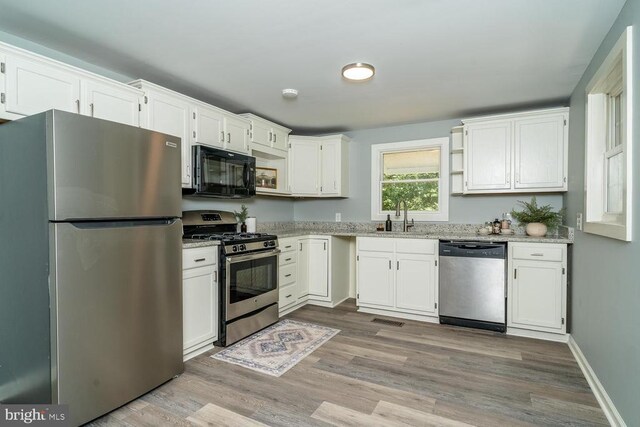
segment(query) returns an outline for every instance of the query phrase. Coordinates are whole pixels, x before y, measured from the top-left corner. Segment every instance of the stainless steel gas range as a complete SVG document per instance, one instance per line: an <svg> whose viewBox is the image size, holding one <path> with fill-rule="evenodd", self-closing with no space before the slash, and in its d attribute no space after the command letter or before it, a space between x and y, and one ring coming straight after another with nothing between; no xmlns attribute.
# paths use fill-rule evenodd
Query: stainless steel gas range
<svg viewBox="0 0 640 427"><path fill-rule="evenodd" d="M226 346L234 343L241 339L278 321L278 259L280 251L278 247L277 236L268 234L252 233L236 233L237 224L233 213L222 211L183 211L184 239L220 240L219 258L220 320L219 340L216 345Z"/></svg>

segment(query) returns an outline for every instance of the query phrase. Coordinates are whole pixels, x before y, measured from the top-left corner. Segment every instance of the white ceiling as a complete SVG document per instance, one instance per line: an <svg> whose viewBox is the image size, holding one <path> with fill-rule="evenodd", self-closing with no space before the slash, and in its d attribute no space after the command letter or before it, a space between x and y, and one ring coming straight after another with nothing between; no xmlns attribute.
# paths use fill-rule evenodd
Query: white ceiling
<svg viewBox="0 0 640 427"><path fill-rule="evenodd" d="M107 0L0 0L0 29L122 74L146 79L236 112L253 112L302 132L340 131L437 120L532 106L557 105L566 101L622 7L625 0L194 0ZM341 66L358 61L374 64L378 72L369 82L351 83L341 80ZM283 88L297 88L301 93L295 101L282 99Z"/></svg>

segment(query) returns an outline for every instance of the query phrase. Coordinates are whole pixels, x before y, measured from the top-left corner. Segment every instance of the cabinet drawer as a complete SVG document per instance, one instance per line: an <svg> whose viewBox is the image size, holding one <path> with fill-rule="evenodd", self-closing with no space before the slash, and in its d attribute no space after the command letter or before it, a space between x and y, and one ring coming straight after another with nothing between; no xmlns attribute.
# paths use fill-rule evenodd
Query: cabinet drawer
<svg viewBox="0 0 640 427"><path fill-rule="evenodd" d="M359 250L365 251L386 252L393 252L394 248L393 245L395 240L390 238L376 237L378 238L370 237L364 237L362 238L357 238L357 242Z"/></svg>
<svg viewBox="0 0 640 427"><path fill-rule="evenodd" d="M280 287L288 285L292 283L295 283L296 279L296 264L288 264L290 265L281 266L279 269L279 285Z"/></svg>
<svg viewBox="0 0 640 427"><path fill-rule="evenodd" d="M559 246L539 245L541 246L533 245L514 245L512 249L513 259L548 261L561 262L564 260L564 246L558 245Z"/></svg>
<svg viewBox="0 0 640 427"><path fill-rule="evenodd" d="M296 250L297 240L297 238L288 238L284 239L279 239L278 246L282 253L294 251Z"/></svg>
<svg viewBox="0 0 640 427"><path fill-rule="evenodd" d="M396 239L396 252L402 253L415 254L435 254L437 241L433 240L421 239Z"/></svg>
<svg viewBox="0 0 640 427"><path fill-rule="evenodd" d="M186 249L183 250L183 269L187 269L209 265L215 265L216 263L218 250L217 245L213 247L196 248Z"/></svg>
<svg viewBox="0 0 640 427"><path fill-rule="evenodd" d="M297 258L297 253L295 251L291 252L281 253L279 257L279 265L282 266L288 265L296 262Z"/></svg>
<svg viewBox="0 0 640 427"><path fill-rule="evenodd" d="M296 287L295 283L285 286L280 288L279 295L279 307L280 309L297 301Z"/></svg>

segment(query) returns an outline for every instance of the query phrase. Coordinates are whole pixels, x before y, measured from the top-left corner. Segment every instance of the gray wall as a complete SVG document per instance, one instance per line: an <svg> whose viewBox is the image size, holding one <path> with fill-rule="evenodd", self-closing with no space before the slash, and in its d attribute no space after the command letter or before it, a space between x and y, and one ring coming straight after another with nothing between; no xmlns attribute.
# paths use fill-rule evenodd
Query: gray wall
<svg viewBox="0 0 640 427"><path fill-rule="evenodd" d="M70 65L122 82L128 82L134 80L134 78L103 68L57 51L32 42L14 35L0 31L0 41L29 51L64 63Z"/></svg>
<svg viewBox="0 0 640 427"><path fill-rule="evenodd" d="M633 217L634 241L629 243L577 231L575 235L572 296L572 335L628 425L640 426L640 288L640 243L638 239L640 235L640 147L640 93L637 88L637 80L640 76L640 0L628 0L614 25L597 52L571 97L570 154L570 189L565 198L569 218L575 219L577 212L584 212L584 195L585 87L627 25L634 25L633 47L635 88L634 95L633 157L633 192L634 208Z"/></svg>
<svg viewBox="0 0 640 427"><path fill-rule="evenodd" d="M334 221L336 212L342 213L342 221L371 221L371 191L370 187L371 173L371 144L450 136L451 128L460 124L460 120L447 120L443 121L431 122L349 132L345 134L353 139L349 146L350 197L346 199L315 200L305 199L295 202L295 219L301 221ZM494 219L504 212L518 206L517 200L530 200L530 195L467 196L450 196L449 223L481 223ZM562 207L562 196L557 194L538 196L538 203L550 204L556 208Z"/></svg>
<svg viewBox="0 0 640 427"><path fill-rule="evenodd" d="M256 217L258 222L293 221L294 217L293 201L291 199L271 197L255 197L250 199L240 200L210 199L204 198L183 197L183 210L210 209L232 211L239 211L242 204L246 204L250 216Z"/></svg>

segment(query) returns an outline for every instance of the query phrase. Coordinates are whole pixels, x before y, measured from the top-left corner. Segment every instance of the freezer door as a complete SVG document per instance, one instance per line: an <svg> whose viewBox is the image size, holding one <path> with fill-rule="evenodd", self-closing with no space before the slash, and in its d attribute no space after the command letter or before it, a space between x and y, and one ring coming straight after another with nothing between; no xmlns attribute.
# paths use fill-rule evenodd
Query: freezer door
<svg viewBox="0 0 640 427"><path fill-rule="evenodd" d="M115 219L181 216L181 159L180 138L108 121L59 111L52 111L52 131L47 143L48 163L49 218L54 221L68 221L84 219Z"/></svg>
<svg viewBox="0 0 640 427"><path fill-rule="evenodd" d="M66 223L50 224L51 237L52 353L53 403L68 403L73 426L79 425L110 411L156 387L183 371L182 352L182 327L181 220L175 220L167 224L157 224L149 220L139 225L132 223L91 223L91 226Z"/></svg>

